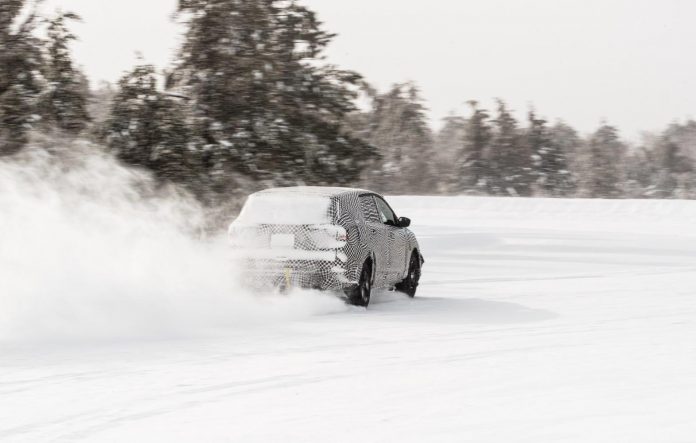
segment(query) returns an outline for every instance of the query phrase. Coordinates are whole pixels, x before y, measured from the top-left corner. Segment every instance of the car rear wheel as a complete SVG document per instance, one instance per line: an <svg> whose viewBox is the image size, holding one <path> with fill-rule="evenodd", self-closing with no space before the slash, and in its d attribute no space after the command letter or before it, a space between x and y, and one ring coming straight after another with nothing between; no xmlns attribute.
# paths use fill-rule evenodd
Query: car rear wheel
<svg viewBox="0 0 696 443"><path fill-rule="evenodd" d="M421 274L421 265L419 255L417 251L413 251L409 264L409 268L408 273L404 280L396 285L396 290L397 290L406 294L411 298L415 297L416 292Z"/></svg>
<svg viewBox="0 0 696 443"><path fill-rule="evenodd" d="M370 261L366 261L363 265L360 275L359 281L357 285L350 288L346 291L348 297L348 301L351 305L367 307L370 301L372 286L372 267Z"/></svg>

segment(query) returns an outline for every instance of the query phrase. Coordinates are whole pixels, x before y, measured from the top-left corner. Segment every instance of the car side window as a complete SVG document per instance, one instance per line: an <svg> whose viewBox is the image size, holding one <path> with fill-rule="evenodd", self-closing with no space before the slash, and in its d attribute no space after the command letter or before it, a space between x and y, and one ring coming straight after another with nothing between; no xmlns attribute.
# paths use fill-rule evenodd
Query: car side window
<svg viewBox="0 0 696 443"><path fill-rule="evenodd" d="M367 222L382 223L381 219L373 197L368 195L369 196L360 196L360 202L361 208L364 218Z"/></svg>
<svg viewBox="0 0 696 443"><path fill-rule="evenodd" d="M382 223L394 226L397 226L397 220L396 216L387 203L383 199L379 197L375 197L375 199L380 215Z"/></svg>

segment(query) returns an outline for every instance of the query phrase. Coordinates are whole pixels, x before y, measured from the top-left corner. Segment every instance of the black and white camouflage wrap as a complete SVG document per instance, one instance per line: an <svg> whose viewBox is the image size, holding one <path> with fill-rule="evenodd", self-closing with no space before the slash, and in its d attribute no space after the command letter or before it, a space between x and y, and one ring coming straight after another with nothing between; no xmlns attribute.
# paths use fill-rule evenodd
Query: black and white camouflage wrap
<svg viewBox="0 0 696 443"><path fill-rule="evenodd" d="M369 260L373 263L374 286L380 288L391 288L406 277L411 255L416 254L422 263L422 258L416 238L409 229L397 226L386 218L397 217L386 202L379 194L365 190L349 188L317 187L290 187L269 189L250 195L250 200L255 197L269 197L286 199L291 202L293 198L327 198L326 223L298 224L280 222L244 224L237 220L230 225L229 234L235 260L240 267L246 282L256 287L296 286L326 290L341 290L356 284L364 263ZM289 239L280 248L273 239Z"/></svg>

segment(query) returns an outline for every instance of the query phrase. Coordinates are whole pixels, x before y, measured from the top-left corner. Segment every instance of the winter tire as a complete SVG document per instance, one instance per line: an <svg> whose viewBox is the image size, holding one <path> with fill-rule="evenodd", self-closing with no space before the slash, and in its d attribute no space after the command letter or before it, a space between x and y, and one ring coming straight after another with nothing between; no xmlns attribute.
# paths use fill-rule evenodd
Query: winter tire
<svg viewBox="0 0 696 443"><path fill-rule="evenodd" d="M372 283L372 267L370 261L366 261L362 268L359 281L357 285L347 290L348 300L349 304L356 306L368 307L371 297Z"/></svg>
<svg viewBox="0 0 696 443"><path fill-rule="evenodd" d="M411 255L408 273L404 280L396 285L396 290L397 290L406 294L411 298L415 297L416 292L421 274L421 264L418 252L414 251Z"/></svg>

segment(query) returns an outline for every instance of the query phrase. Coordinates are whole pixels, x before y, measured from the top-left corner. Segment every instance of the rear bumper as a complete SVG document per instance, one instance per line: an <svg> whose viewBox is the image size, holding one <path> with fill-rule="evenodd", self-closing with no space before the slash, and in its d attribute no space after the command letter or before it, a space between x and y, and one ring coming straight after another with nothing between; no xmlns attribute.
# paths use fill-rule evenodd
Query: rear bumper
<svg viewBox="0 0 696 443"><path fill-rule="evenodd" d="M276 261L302 261L325 262L334 262L337 258L337 253L335 250L313 251L293 249L237 249L233 252L233 256L243 260Z"/></svg>
<svg viewBox="0 0 696 443"><path fill-rule="evenodd" d="M234 258L235 266L241 273L243 282L248 286L260 289L279 287L297 287L324 290L341 290L356 283L347 278L348 274L345 263L338 258L336 251L312 251L290 250L281 252L274 250L258 250L254 251L236 251Z"/></svg>

